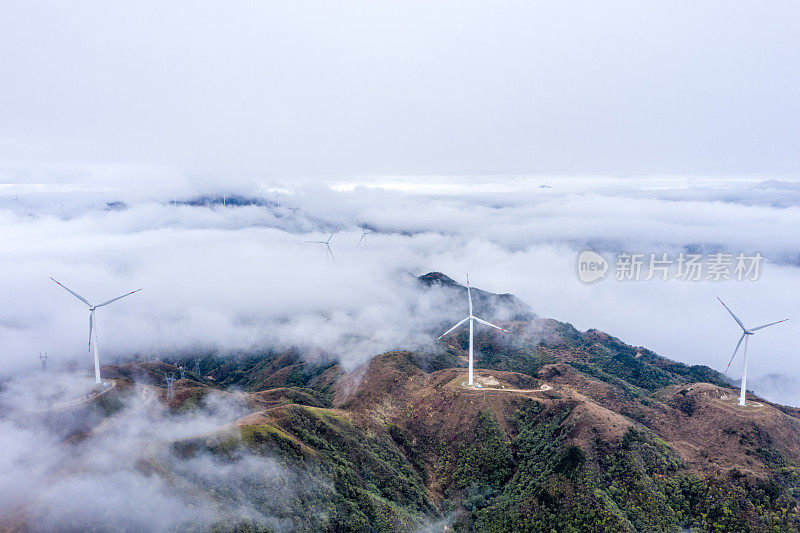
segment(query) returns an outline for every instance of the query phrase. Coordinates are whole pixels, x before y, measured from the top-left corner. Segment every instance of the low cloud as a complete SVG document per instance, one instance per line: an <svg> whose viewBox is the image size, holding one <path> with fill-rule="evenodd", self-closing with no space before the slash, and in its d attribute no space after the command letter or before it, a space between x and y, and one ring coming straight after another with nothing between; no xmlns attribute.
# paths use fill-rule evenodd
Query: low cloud
<svg viewBox="0 0 800 533"><path fill-rule="evenodd" d="M125 406L108 418L99 415L92 404L79 404L57 412L31 409L35 397L46 396L56 402L84 397L90 390L91 382L73 374L52 374L47 377L31 376L7 383L0 397L3 413L0 419L0 467L4 473L0 489L0 527L23 526L30 531L84 530L146 531L173 531L177 529L208 528L220 523L232 524L241 521L266 525L277 531L292 531L294 524L285 511L294 497L308 498L321 491L330 490L326 482L268 455L250 453L244 447L222 457L202 450L185 457L169 444L174 441L211 432L249 412L241 398L234 394L209 393L198 410L183 414L168 412L155 397L156 388L139 388L122 397ZM86 434L86 438L64 442L65 434Z"/></svg>
<svg viewBox="0 0 800 533"><path fill-rule="evenodd" d="M204 190L206 205L187 205L201 187L177 179L166 193L153 193L121 179L88 196L81 182L69 194L46 185L22 189L24 206L9 200L0 211L4 232L0 294L0 333L4 340L4 375L37 367L39 351L51 352L51 365L78 364L87 370L92 362L87 352L87 307L47 279L52 276L95 302L141 287L145 290L97 311L101 356L104 362L135 355L150 357L195 350L235 353L267 347L300 347L307 353L338 357L348 369L383 351L398 348L431 348L437 327L461 317L460 302L445 302L415 284L412 276L438 269L463 282L467 272L476 287L518 295L540 315L573 323L578 329L598 328L674 359L724 369L737 339L736 326L714 298L719 295L749 324L797 316L798 251L792 230L800 224L800 192L793 181L705 180L693 187L679 180L518 179L487 187L467 178L461 182L441 180L433 192L410 181L311 183L239 183L231 189ZM674 254L687 250L761 253L766 258L759 281L657 281L621 282L609 279L587 286L575 276L576 255L586 248L611 255L623 251ZM797 323L791 321L758 334L751 346L753 372L765 374L775 370L799 377L792 340L798 337ZM231 206L213 202L213 197L232 194L259 199L259 205ZM339 227L331 242L336 261L328 259L325 247L306 240L324 240ZM365 246L355 247L361 236L356 217L373 231ZM110 201L124 202L124 209L106 209ZM730 374L739 375L736 361Z"/></svg>

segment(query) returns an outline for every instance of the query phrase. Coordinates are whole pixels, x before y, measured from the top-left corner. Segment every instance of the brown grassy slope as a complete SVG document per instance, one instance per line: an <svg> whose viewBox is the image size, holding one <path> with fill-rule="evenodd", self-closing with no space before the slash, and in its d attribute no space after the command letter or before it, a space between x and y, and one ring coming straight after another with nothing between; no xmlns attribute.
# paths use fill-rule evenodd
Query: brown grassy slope
<svg viewBox="0 0 800 533"><path fill-rule="evenodd" d="M707 472L732 469L764 475L771 467L783 465L800 464L800 421L774 405L756 398L748 399L749 406L743 408L737 404L738 391L705 383L697 383L689 385L668 387L658 394L660 400L646 424L671 445L689 465L698 470Z"/></svg>
<svg viewBox="0 0 800 533"><path fill-rule="evenodd" d="M635 422L607 408L569 386L556 385L549 391L530 390L539 386L535 379L521 373L478 369L477 376L497 384L480 390L462 387L467 377L464 369L448 369L426 373L414 365L409 352L392 352L377 357L359 371L343 375L337 384L336 406L351 413L356 423L384 426L395 425L407 435L412 447L421 455L425 465L428 488L436 499L440 499L451 478L460 445L471 442L479 413L484 410L491 413L509 437L513 437L515 429L511 419L524 402L540 401L548 412L556 413L565 408L571 409L571 415L563 422L571 428L570 438L591 456L596 456L595 443L598 438L606 442L619 442L624 434Z"/></svg>
<svg viewBox="0 0 800 533"><path fill-rule="evenodd" d="M413 364L409 352L394 352L375 357L365 368L342 376L337 383L335 405L354 414L356 419L369 419L399 426L421 445L431 479L435 479L442 443L452 449L468 440L479 411L490 411L511 437L514 430L509 422L523 397L533 398L554 412L564 405L573 410L565 422L570 425L570 438L591 458L597 456L596 441L618 442L629 427L648 428L665 441L689 468L700 473L728 473L733 467L746 474L764 476L778 465L800 465L800 420L778 407L758 399L752 399L753 405L744 409L735 404L735 389L703 383L667 387L641 403L616 386L593 379L564 364L545 365L536 377L554 388L546 392L522 393L497 389L471 390L460 385L467 378L464 369L450 369L426 373ZM477 376L492 376L500 382L516 387L531 381L529 376L507 372L478 369ZM429 488L438 490L435 481Z"/></svg>

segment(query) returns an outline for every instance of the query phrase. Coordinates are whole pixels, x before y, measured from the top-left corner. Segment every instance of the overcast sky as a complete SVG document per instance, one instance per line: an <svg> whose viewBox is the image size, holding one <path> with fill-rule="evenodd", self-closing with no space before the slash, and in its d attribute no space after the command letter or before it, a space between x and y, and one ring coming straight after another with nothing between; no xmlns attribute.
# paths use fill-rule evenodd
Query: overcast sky
<svg viewBox="0 0 800 533"><path fill-rule="evenodd" d="M537 2L415 1L391 2L222 2L192 1L159 2L43 1L3 2L0 13L0 160L10 163L108 163L164 167L201 175L253 174L260 177L425 174L729 174L797 176L800 165L798 75L800 40L800 7L794 1L752 2L633 1Z"/></svg>

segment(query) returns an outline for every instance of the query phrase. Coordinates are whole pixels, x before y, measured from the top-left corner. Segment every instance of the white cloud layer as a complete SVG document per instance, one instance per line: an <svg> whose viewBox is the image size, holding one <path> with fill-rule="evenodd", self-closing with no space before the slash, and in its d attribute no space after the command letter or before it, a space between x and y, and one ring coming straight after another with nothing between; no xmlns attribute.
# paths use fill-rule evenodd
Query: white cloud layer
<svg viewBox="0 0 800 533"><path fill-rule="evenodd" d="M173 441L214 431L249 412L237 395L209 393L198 409L184 414L171 413L156 400L153 390L136 389L121 397L124 406L109 419L103 419L97 406L77 406L61 412L48 412L39 405L44 396L52 400L70 400L87 395L94 383L77 375L57 372L19 378L5 384L0 397L3 415L0 419L0 468L4 474L0 483L0 528L34 531L76 531L80 530L159 531L207 529L216 524L256 521L280 532L297 529L284 511L296 496L310 497L315 492L330 490L325 479L303 472L265 454L249 453L245 447L225 457L200 450L190 454L180 454L169 446ZM85 432L86 438L64 442L65 436Z"/></svg>
<svg viewBox="0 0 800 533"><path fill-rule="evenodd" d="M97 311L101 357L158 356L178 350L245 351L262 347L304 346L308 353L331 353L351 367L386 349L431 347L431 327L459 316L413 286L408 275L440 270L460 280L468 271L475 285L494 292L511 292L524 300L540 315L573 323L578 329L598 328L677 360L724 369L737 339L737 327L714 298L720 296L750 325L800 315L796 298L800 282L795 230L800 224L800 189L795 181L705 180L694 186L682 180L604 180L522 178L504 181L493 192L476 180L438 180L439 191L418 193L413 180L397 179L404 187L377 180L369 186L277 183L238 184L232 191L259 195L272 205L233 207L176 205L169 200L184 200L199 193L191 180L175 180L177 193L155 193L111 174L102 193L81 180L67 193L64 185L8 184L0 217L4 229L0 268L0 334L3 339L4 374L37 367L39 351L50 351L53 366L74 360L88 368L90 360L86 350L88 312L83 304L48 280L52 276L96 303L142 286L145 290ZM767 258L759 281L694 282L675 280L625 283L610 279L588 286L578 282L575 263L578 252L588 246L609 254L621 251L676 253L688 247L706 252L761 253ZM750 374L784 373L800 377L794 342L800 332L796 319L759 333L752 344ZM341 228L332 241L336 262L326 259L324 247L304 242L325 239L337 226ZM361 235L354 218L373 228L366 247L355 248ZM127 210L105 210L106 202L125 201ZM734 363L730 374L738 376L740 364Z"/></svg>

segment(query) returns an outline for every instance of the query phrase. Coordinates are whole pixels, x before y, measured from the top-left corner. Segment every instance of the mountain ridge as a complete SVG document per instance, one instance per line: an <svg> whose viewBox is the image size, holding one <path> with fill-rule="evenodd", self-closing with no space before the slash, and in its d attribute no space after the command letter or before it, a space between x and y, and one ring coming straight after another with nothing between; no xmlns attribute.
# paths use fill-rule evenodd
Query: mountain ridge
<svg viewBox="0 0 800 533"><path fill-rule="evenodd" d="M315 489L285 505L273 505L249 484L214 496L222 507L244 500L296 531L470 531L677 531L681 530L792 531L800 530L800 409L778 406L751 395L747 409L736 405L737 392L720 373L708 367L678 363L594 329L579 331L569 324L539 317L515 297L471 289L482 309L507 318L500 322L511 334L481 328L476 331L476 380L483 388L465 388L467 332L451 332L429 352L395 350L378 355L348 372L337 362L306 360L298 349L225 357L208 354L173 362L134 362L104 366L105 374L120 384L103 397L107 405L128 402L135 383L157 392L157 400L176 413L197 411L215 391L240 390L235 395L248 413L210 432L164 444L173 458L207 456L232 459L247 454L273 457ZM466 288L443 274L434 272L418 277L420 284L440 291L455 306L462 302ZM153 468L196 490L207 490L158 455L147 459ZM175 383L175 397L168 397L157 377L163 372L177 371L179 366L196 369ZM220 529L273 530L269 524L236 522ZM74 446L94 438L82 425Z"/></svg>

